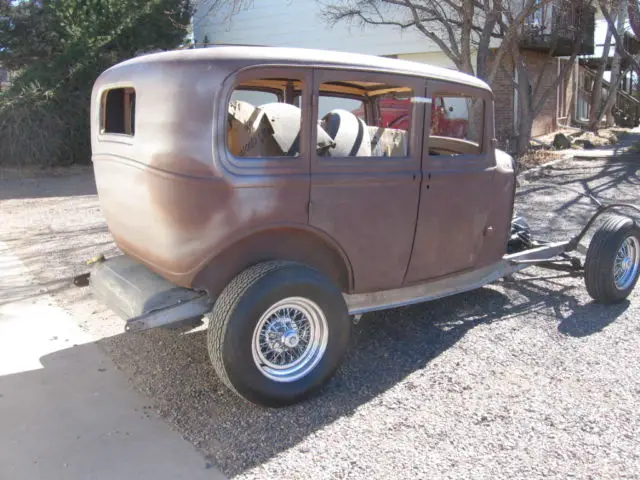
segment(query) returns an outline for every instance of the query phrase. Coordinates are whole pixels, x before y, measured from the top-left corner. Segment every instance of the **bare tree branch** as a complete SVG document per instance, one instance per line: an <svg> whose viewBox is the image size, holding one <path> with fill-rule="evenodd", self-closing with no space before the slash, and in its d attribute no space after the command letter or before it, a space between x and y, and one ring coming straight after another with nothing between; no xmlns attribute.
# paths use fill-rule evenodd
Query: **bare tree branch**
<svg viewBox="0 0 640 480"><path fill-rule="evenodd" d="M410 0L404 0L405 6L409 8L417 28L426 36L432 40L459 68L460 63L459 56L459 51L455 42L450 46L445 43L439 36L428 30L421 21L417 10ZM447 23L445 26L449 29L451 28Z"/></svg>
<svg viewBox="0 0 640 480"><path fill-rule="evenodd" d="M640 40L640 4L638 1L630 0L628 6L628 15L630 24L636 38L636 39Z"/></svg>
<svg viewBox="0 0 640 480"><path fill-rule="evenodd" d="M571 25L573 52L557 74L554 70L549 81L550 69L555 65L554 58L560 38L557 28L556 9L551 27L550 49L546 66L541 66L536 73L535 86L531 85L531 75L524 61L525 56L520 48L525 23L537 10L547 8L554 0L327 0L331 6L324 9L325 17L332 23L343 21L356 21L362 24L392 25L404 29L414 29L422 34L450 59L459 70L475 75L492 84L499 73L505 72L505 62L510 64L513 71L508 75L517 75L517 80L514 84L517 89L521 114L519 134L519 148L528 144L533 119L540 111L560 83L564 81L570 73L580 46L583 24L582 20L576 25ZM561 12L577 12L580 16L584 8L596 0L563 0ZM500 42L493 44L495 38ZM473 59L475 53L475 65Z"/></svg>
<svg viewBox="0 0 640 480"><path fill-rule="evenodd" d="M636 73L640 75L640 62L624 48L624 40L617 30L615 22L605 1L599 0L600 9L608 25L608 28L611 32L615 40L615 47L620 56L629 62L633 67Z"/></svg>

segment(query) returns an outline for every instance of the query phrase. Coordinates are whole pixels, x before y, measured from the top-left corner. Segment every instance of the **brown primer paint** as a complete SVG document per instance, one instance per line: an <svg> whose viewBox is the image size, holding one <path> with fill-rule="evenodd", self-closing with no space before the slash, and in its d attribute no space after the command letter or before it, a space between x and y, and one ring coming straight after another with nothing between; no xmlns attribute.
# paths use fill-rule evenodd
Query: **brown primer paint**
<svg viewBox="0 0 640 480"><path fill-rule="evenodd" d="M94 84L91 107L92 155L100 203L109 228L120 249L177 285L207 289L214 295L235 275L252 263L279 258L310 264L331 278L347 293L399 287L411 281L409 271L426 280L435 276L428 265L418 272L427 244L439 249L440 239L419 242L421 229L428 232L445 219L454 232L456 209L438 196L430 202L424 188L449 190L461 187L468 172L462 167L452 170L438 169L429 156L421 156L429 136L421 134L430 120L428 110L418 103L413 125L411 157L404 162L371 162L365 166L322 162L311 147L315 141L316 107L312 100L313 87L324 78L334 79L353 70L380 82L412 85L416 94L435 77L457 91L468 82L474 91L483 90L491 103L491 112L485 112L484 145L493 145L493 107L491 91L470 77L400 61L364 56L278 48L218 47L200 51L170 52L139 57L106 70ZM226 150L226 104L234 85L251 80L279 77L294 79L303 83L301 146L300 156L259 159L237 159ZM487 206L480 214L495 226L492 240L480 239L472 244L476 267L499 259L504 252L513 202L513 172L496 164L492 149L487 151L487 169L492 170L485 187L474 190L473 199ZM105 88L133 87L136 91L136 136L105 134L100 131L100 103ZM446 267L447 257L439 252L439 262ZM441 185L437 188L433 179L440 177Z"/></svg>

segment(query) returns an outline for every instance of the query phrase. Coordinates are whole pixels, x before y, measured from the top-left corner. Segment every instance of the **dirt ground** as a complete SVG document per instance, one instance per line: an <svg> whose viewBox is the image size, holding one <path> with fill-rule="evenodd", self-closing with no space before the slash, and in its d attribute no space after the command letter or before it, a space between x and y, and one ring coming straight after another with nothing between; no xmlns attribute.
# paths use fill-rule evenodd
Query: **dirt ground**
<svg viewBox="0 0 640 480"><path fill-rule="evenodd" d="M24 263L37 282L29 286L0 291L0 303L39 297L48 292L116 363L130 383L169 424L197 447L203 456L232 478L368 479L377 478L467 478L480 479L585 478L612 479L640 478L640 288L627 301L610 307L591 303L581 279L532 269L476 291L422 305L365 315L356 327L349 354L337 375L317 398L283 410L264 409L246 403L225 389L209 365L203 328L182 334L158 330L124 335L122 321L93 300L89 290L72 287L72 277L87 270L84 261L99 254L118 254L102 217L91 173L80 171L68 176L0 179L0 237ZM640 157L620 159L568 161L528 174L517 197L518 209L527 215L537 234L560 239L575 231L592 209L573 192L535 187L533 181L573 186L606 199L640 203Z"/></svg>
<svg viewBox="0 0 640 480"><path fill-rule="evenodd" d="M534 146L540 142L548 145L552 145L555 135L559 133L566 134L575 145L575 148L581 148L579 144L575 144L576 140L588 140L596 147L610 146L618 142L623 135L633 131L633 129L620 127L601 128L597 134L586 131L582 131L576 128L562 129L546 135L535 137L536 142L532 142Z"/></svg>

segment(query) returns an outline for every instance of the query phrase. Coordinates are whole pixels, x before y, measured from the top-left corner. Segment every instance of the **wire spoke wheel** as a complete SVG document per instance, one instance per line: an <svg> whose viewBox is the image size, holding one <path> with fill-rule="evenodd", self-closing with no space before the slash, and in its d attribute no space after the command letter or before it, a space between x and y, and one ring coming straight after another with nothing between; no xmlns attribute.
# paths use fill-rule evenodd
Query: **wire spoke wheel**
<svg viewBox="0 0 640 480"><path fill-rule="evenodd" d="M216 301L209 320L208 349L212 364L223 383L242 398L257 404L270 407L281 407L302 401L317 392L335 372L348 348L352 325L342 292L332 281L316 270L295 262L277 260L253 265L236 276L225 288Z"/></svg>
<svg viewBox="0 0 640 480"><path fill-rule="evenodd" d="M253 331L252 352L254 362L259 371L268 378L277 382L293 382L303 377L313 369L321 359L327 347L328 339L328 324L324 313L316 303L308 299L300 297L289 297L278 302L269 308L261 317Z"/></svg>
<svg viewBox="0 0 640 480"><path fill-rule="evenodd" d="M614 282L617 289L624 290L632 284L637 274L640 263L640 245L637 239L633 236L628 236L623 241L616 254L613 266Z"/></svg>
<svg viewBox="0 0 640 480"><path fill-rule="evenodd" d="M600 303L607 304L618 303L626 299L631 293L637 282L640 271L640 228L631 218L619 215L608 215L603 223L595 232L591 240L586 256L584 267L584 278L588 293L595 300Z"/></svg>

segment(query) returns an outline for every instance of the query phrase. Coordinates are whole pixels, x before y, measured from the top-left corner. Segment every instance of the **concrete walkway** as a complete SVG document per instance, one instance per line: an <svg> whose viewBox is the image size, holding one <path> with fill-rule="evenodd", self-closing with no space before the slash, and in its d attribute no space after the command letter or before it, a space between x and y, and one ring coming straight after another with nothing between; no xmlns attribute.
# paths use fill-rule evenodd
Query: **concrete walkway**
<svg viewBox="0 0 640 480"><path fill-rule="evenodd" d="M130 389L125 378L65 311L57 307L51 297L39 296L37 300L22 300L0 304L0 479L28 479L104 480L219 479L224 477L174 431L147 409L144 400ZM0 242L0 290L31 284L23 264Z"/></svg>

